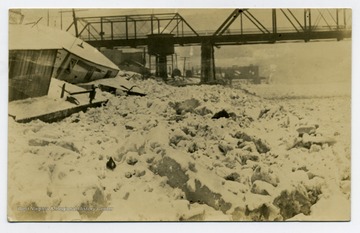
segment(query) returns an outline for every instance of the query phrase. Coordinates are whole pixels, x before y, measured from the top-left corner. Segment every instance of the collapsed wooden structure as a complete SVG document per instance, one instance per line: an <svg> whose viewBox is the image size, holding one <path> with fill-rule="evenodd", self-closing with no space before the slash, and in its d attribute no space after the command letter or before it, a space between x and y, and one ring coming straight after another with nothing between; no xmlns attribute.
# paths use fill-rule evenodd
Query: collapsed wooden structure
<svg viewBox="0 0 360 233"><path fill-rule="evenodd" d="M65 32L49 28L43 28L38 26L20 25L10 25L9 32L9 115L15 118L16 121L25 122L34 119L41 119L45 121L53 121L57 119L61 119L75 112L80 111L92 106L98 106L107 101L106 99L100 97L96 97L96 92L94 88L85 89L81 87L77 87L71 84L90 82L94 80L114 77L119 73L119 68L96 49L83 41ZM63 82L58 86L60 80ZM73 93L77 94L76 99Z"/></svg>

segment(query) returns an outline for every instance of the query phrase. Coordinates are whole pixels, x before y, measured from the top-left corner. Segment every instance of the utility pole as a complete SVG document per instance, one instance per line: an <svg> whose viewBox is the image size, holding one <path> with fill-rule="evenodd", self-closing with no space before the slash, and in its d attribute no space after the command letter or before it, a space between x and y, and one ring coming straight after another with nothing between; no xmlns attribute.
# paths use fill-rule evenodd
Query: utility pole
<svg viewBox="0 0 360 233"><path fill-rule="evenodd" d="M49 20L50 16L49 18L50 13L49 15L49 9L47 9L47 25L49 28Z"/></svg>
<svg viewBox="0 0 360 233"><path fill-rule="evenodd" d="M73 20L75 29L75 33L76 37L80 36L78 34L77 19L76 18L75 11L76 10L72 9Z"/></svg>
<svg viewBox="0 0 360 233"><path fill-rule="evenodd" d="M177 58L178 56L176 52L175 55L175 67L178 68L178 63Z"/></svg>
<svg viewBox="0 0 360 233"><path fill-rule="evenodd" d="M63 20L62 15L63 11L60 11L60 23L61 27L60 25L61 31L63 28Z"/></svg>
<svg viewBox="0 0 360 233"><path fill-rule="evenodd" d="M184 59L183 70L183 77L185 77L186 67L186 59L191 57L180 57Z"/></svg>

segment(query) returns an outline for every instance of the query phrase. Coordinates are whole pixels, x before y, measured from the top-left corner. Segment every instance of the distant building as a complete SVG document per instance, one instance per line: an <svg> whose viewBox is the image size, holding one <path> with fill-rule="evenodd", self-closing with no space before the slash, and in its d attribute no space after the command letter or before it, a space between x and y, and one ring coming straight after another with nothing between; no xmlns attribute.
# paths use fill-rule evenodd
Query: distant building
<svg viewBox="0 0 360 233"><path fill-rule="evenodd" d="M254 83L255 84L260 84L262 79L263 80L267 78L263 77L260 77L259 70L260 72L259 66L250 64L252 65L246 66L239 66L235 65L231 67L225 68L224 67L222 71L227 74L228 79L241 79L248 80Z"/></svg>
<svg viewBox="0 0 360 233"><path fill-rule="evenodd" d="M144 50L142 49L101 49L100 51L109 59L115 64L118 66L127 61L133 61L143 65L145 65L145 61Z"/></svg>
<svg viewBox="0 0 360 233"><path fill-rule="evenodd" d="M109 59L113 62L122 70L130 71L142 74L142 75L146 75L150 73L149 69L145 67L146 63L145 53L143 49L123 48L125 49L101 49L101 52Z"/></svg>

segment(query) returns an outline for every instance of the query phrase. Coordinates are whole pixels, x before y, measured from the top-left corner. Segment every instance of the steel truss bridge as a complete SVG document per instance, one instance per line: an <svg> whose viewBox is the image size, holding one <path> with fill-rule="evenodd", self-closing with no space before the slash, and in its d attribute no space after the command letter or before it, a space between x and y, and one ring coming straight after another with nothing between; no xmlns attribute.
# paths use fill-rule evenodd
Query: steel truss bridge
<svg viewBox="0 0 360 233"><path fill-rule="evenodd" d="M351 37L351 9L234 9L218 28L214 31L202 31L196 30L178 13L151 14L126 15L90 17L74 17L74 21L67 29L75 28L75 35L95 47L105 47L110 48L128 46L132 47L149 46L158 40L159 47L166 46L175 47L173 46L202 45L202 81L213 80L215 73L214 55L213 46L225 45L260 44L282 42L296 42L301 41L306 42L324 40L342 40ZM159 51L158 56L160 70L165 69L160 76L166 75L166 56L169 52ZM163 64L165 55L165 67Z"/></svg>

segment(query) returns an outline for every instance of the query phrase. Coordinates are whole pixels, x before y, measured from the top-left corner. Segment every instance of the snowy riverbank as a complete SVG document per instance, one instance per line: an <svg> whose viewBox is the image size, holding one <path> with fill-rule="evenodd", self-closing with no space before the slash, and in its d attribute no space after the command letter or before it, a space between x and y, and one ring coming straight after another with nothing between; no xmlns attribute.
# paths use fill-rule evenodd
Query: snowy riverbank
<svg viewBox="0 0 360 233"><path fill-rule="evenodd" d="M216 85L174 87L154 80L136 81L138 86L148 94L144 97L132 96L113 96L107 93L101 93L110 100L105 107L90 109L85 113L77 113L62 121L50 124L37 121L21 125L9 118L9 146L8 211L10 220L49 220L146 221L217 220L221 221L294 220L350 220L350 95L316 94L327 98L308 98L302 94L293 99L290 94L280 95L291 98L262 98L259 90L269 90L270 86L244 87L249 91ZM213 115L223 109L229 114L229 118L212 119ZM111 155L117 166L113 171L106 168L106 163Z"/></svg>

